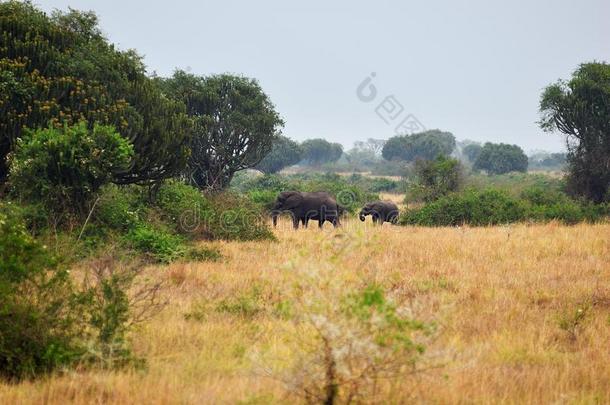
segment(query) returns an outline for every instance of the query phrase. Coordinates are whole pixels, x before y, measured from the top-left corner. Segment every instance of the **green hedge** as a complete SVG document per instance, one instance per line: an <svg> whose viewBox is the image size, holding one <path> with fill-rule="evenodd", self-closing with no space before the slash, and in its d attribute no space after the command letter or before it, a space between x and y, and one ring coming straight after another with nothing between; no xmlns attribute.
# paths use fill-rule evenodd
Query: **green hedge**
<svg viewBox="0 0 610 405"><path fill-rule="evenodd" d="M463 192L451 194L438 200L418 208L407 210L401 214L400 221L401 225L446 226L453 226L467 224L474 226L481 226L511 223L523 221L546 222L552 220L557 220L567 224L573 224L584 221L593 222L602 220L610 215L610 205L594 205L573 200L561 193L553 190L546 192L538 188L530 188L523 191L520 197L511 196L508 192L495 189L485 189L481 190L469 189Z"/></svg>

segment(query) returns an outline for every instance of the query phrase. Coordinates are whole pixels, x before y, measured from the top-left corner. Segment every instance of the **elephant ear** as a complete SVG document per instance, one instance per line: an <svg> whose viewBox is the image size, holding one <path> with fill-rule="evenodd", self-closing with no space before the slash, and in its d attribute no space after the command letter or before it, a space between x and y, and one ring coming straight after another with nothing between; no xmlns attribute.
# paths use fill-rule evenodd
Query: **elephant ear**
<svg viewBox="0 0 610 405"><path fill-rule="evenodd" d="M298 206L302 204L304 198L302 194L299 192L293 192L292 194L287 196L285 200L283 202L283 209L287 210L298 207Z"/></svg>
<svg viewBox="0 0 610 405"><path fill-rule="evenodd" d="M286 191L282 192L278 195L277 200L279 202L283 202L287 200L288 198L298 194L300 194L300 192L296 191Z"/></svg>

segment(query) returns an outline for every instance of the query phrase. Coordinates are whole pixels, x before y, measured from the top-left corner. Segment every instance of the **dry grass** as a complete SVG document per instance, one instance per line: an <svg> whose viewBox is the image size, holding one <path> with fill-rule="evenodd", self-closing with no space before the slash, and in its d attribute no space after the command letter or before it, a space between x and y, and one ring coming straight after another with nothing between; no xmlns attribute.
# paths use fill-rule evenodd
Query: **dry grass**
<svg viewBox="0 0 610 405"><path fill-rule="evenodd" d="M146 371L69 373L17 385L0 385L0 403L281 403L293 399L277 381L260 375L248 352L254 347L281 348L284 321L271 310L288 287L286 273L299 266L332 267L338 276L356 285L374 281L384 286L396 299L411 306L418 317L439 323L439 337L427 348L427 358L441 367L386 383L383 402L474 403L610 403L610 225L581 225L570 227L556 225L479 228L435 228L371 227L370 222L350 221L340 230L290 230L285 222L277 232L279 243L218 243L227 260L217 263L181 264L149 269L151 276L168 281L165 293L172 302L164 311L132 334L135 350L149 360ZM250 297L256 291L252 309L230 309L236 297Z"/></svg>

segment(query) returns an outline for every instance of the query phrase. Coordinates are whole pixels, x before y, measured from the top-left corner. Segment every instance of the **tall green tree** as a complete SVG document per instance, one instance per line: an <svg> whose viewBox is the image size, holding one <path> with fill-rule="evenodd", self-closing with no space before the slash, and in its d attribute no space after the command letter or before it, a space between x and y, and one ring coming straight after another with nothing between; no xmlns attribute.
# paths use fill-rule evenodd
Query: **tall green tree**
<svg viewBox="0 0 610 405"><path fill-rule="evenodd" d="M468 161L472 163L476 161L482 150L482 146L480 144L476 143L472 143L467 145L462 149L463 154L467 157Z"/></svg>
<svg viewBox="0 0 610 405"><path fill-rule="evenodd" d="M271 150L273 144L277 139L284 124L272 103L256 80L227 74L200 77L178 70L172 78L161 80L162 86L167 94L186 105L188 114L193 122L193 136L190 145L192 153L188 162L186 175L193 184L203 189L222 189L228 186L237 171L255 167Z"/></svg>
<svg viewBox="0 0 610 405"><path fill-rule="evenodd" d="M491 174L502 174L514 171L523 172L527 172L528 162L528 158L519 146L500 143L498 144L487 142L482 148L473 166L474 170L484 170Z"/></svg>
<svg viewBox="0 0 610 405"><path fill-rule="evenodd" d="M452 192L458 191L463 182L463 168L459 160L440 155L434 160L416 160L415 167L416 181L410 185L407 194L409 199L420 201L429 202L434 201Z"/></svg>
<svg viewBox="0 0 610 405"><path fill-rule="evenodd" d="M285 136L278 136L274 142L270 153L266 155L255 168L267 174L276 173L287 167L298 163L302 158L302 149L298 143Z"/></svg>
<svg viewBox="0 0 610 405"><path fill-rule="evenodd" d="M0 119L0 183L6 179L8 168L6 158L25 128L33 129L46 128L51 125L57 128L86 121L91 129L95 123L112 125L125 138L133 144L135 153L133 164L115 178L118 183L150 183L176 174L184 167L188 155L189 123L182 103L166 99L153 81L148 77L140 56L133 51L119 51L101 35L95 13L71 10L66 13L56 12L50 17L28 2L7 1L0 4Z"/></svg>
<svg viewBox="0 0 610 405"><path fill-rule="evenodd" d="M432 160L441 155L448 155L452 152L456 145L455 138L450 132L444 132L437 129L409 135L396 136L389 139L382 148L382 157L387 160L393 160L414 161L418 159Z"/></svg>
<svg viewBox="0 0 610 405"><path fill-rule="evenodd" d="M603 62L584 63L574 72L569 82L560 81L547 87L542 94L540 104L541 119L540 124L543 129L549 132L558 131L566 136L568 171L568 185L572 193L596 202L610 201L610 64Z"/></svg>
<svg viewBox="0 0 610 405"><path fill-rule="evenodd" d="M337 161L341 156L343 152L343 148L341 144L337 143L332 143L320 138L316 138L314 139L308 139L302 143L303 154L303 158L308 164L316 166L325 163L329 163Z"/></svg>

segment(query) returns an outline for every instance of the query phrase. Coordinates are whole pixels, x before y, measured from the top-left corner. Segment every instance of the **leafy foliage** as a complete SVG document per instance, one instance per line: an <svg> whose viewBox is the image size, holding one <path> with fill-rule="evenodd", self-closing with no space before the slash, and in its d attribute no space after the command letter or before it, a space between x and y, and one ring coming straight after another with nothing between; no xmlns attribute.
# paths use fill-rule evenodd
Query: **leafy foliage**
<svg viewBox="0 0 610 405"><path fill-rule="evenodd" d="M400 224L407 225L442 226L456 226L464 224L475 226L483 226L512 223L522 221L529 221L542 222L553 220L558 220L567 224L572 224L584 221L594 222L608 217L610 206L602 205L583 204L570 199L564 194L539 188L526 189L520 196L512 196L508 192L491 188L479 190L469 189L459 193L450 194L433 202L418 208L408 210L400 215Z"/></svg>
<svg viewBox="0 0 610 405"><path fill-rule="evenodd" d="M206 77L200 77L178 70L172 78L161 81L166 93L172 97L186 104L188 114L193 121L194 133L190 146L192 151L186 175L190 182L199 187L219 190L228 186L235 172L256 166L271 150L283 123L270 100L255 80L226 74Z"/></svg>
<svg viewBox="0 0 610 405"><path fill-rule="evenodd" d="M311 165L316 166L324 163L335 162L340 158L343 152L343 146L337 143L332 143L320 138L316 138L314 139L309 139L303 142L301 146L303 151L303 156L304 161Z"/></svg>
<svg viewBox="0 0 610 405"><path fill-rule="evenodd" d="M178 236L159 228L143 224L139 224L124 237L136 250L148 255L157 262L164 263L169 263L183 257L187 251L182 239Z"/></svg>
<svg viewBox="0 0 610 405"><path fill-rule="evenodd" d="M499 144L489 143L488 141L483 147L473 166L474 170L484 170L491 174L502 174L514 171L523 172L527 171L528 159L521 148L517 145Z"/></svg>
<svg viewBox="0 0 610 405"><path fill-rule="evenodd" d="M5 158L14 147L24 128L37 129L51 126L59 128L86 120L90 129L94 123L114 126L123 137L130 140L134 148L134 161L128 170L118 174L118 180L123 183L148 183L174 175L184 166L187 154L186 142L190 135L188 122L183 105L163 97L154 82L148 78L140 57L133 51L119 52L101 34L97 24L97 17L91 12L84 13L73 10L67 13L56 12L51 18L28 2L7 1L0 4L0 125L0 183L5 180L8 170Z"/></svg>
<svg viewBox="0 0 610 405"><path fill-rule="evenodd" d="M462 149L462 153L466 156L469 162L473 163L476 161L480 154L482 150L482 146L480 144L476 143L472 143L467 145Z"/></svg>
<svg viewBox="0 0 610 405"><path fill-rule="evenodd" d="M96 228L106 231L108 237L112 237L116 231L130 247L146 255L155 262L168 262L185 259L204 260L208 258L215 260L220 257L215 250L193 245L193 241L222 239L231 240L273 240L274 236L265 220L261 207L253 203L246 198L229 192L205 195L198 189L178 181L168 181L159 186L154 196L150 196L148 192L140 186L105 187L98 203L99 208L93 216Z"/></svg>
<svg viewBox="0 0 610 405"><path fill-rule="evenodd" d="M261 240L275 240L275 236L269 227L266 217L260 208L243 196L237 195L230 192L220 193L209 197L212 205L212 210L203 218L206 231L213 239L246 241Z"/></svg>
<svg viewBox="0 0 610 405"><path fill-rule="evenodd" d="M23 225L14 216L10 217L0 211L0 377L12 379L31 377L69 363L79 356L79 350L74 339L78 332L70 283L67 272L57 268L57 264L45 247L40 244L29 235Z"/></svg>
<svg viewBox="0 0 610 405"><path fill-rule="evenodd" d="M286 167L296 164L302 159L302 150L299 144L289 138L280 135L273 143L270 153L266 155L256 167L256 169L268 174L279 172Z"/></svg>
<svg viewBox="0 0 610 405"><path fill-rule="evenodd" d="M409 185L409 187L406 199L410 200L430 202L448 194L457 191L461 186L463 182L463 169L459 161L455 159L442 156L432 161L418 160L415 165L416 179L414 183Z"/></svg>
<svg viewBox="0 0 610 405"><path fill-rule="evenodd" d="M452 152L456 145L454 136L449 132L444 132L437 129L410 135L396 136L389 139L383 147L382 154L383 158L389 161L394 160L414 161L418 159L432 160L441 155L448 155Z"/></svg>
<svg viewBox="0 0 610 405"><path fill-rule="evenodd" d="M565 135L568 152L567 158L569 172L568 183L570 191L575 195L584 197L597 203L610 200L610 63L583 63L574 73L569 82L560 81L547 87L541 96L540 109L542 116L540 124L543 129L550 132L559 131Z"/></svg>
<svg viewBox="0 0 610 405"><path fill-rule="evenodd" d="M83 216L92 199L101 186L116 179L119 174L127 170L133 156L133 148L131 144L114 131L112 127L95 125L91 131L82 123L76 126L59 129L52 128L28 132L19 141L11 161L10 179L16 194L30 202L41 202L51 211L58 214L73 213Z"/></svg>
<svg viewBox="0 0 610 405"><path fill-rule="evenodd" d="M411 309L399 304L389 297L381 286L368 283L357 287L335 276L339 269L304 269L291 267L293 290L288 292L287 300L290 311L285 312L285 318L292 323L291 334L286 335L281 341L292 354L292 361L280 364L264 357L267 371L284 382L289 391L304 398L307 403L327 403L378 402L377 381L386 378L406 378L409 374L417 372L417 365L422 359L426 342L434 330L434 325L411 318Z"/></svg>

